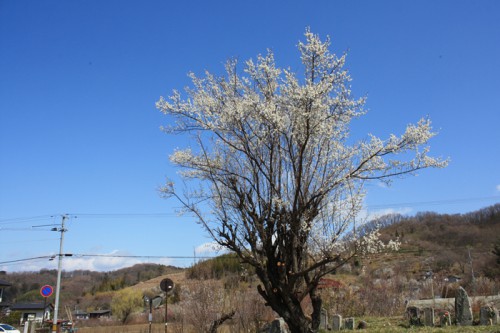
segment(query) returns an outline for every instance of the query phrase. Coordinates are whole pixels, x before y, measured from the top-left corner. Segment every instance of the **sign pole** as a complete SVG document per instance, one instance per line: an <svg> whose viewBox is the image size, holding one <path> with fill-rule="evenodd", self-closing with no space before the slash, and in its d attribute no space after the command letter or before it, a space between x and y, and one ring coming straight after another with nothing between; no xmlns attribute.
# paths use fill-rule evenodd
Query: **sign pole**
<svg viewBox="0 0 500 333"><path fill-rule="evenodd" d="M43 315L42 316L42 327L44 327L45 317L45 312L47 301L47 297L44 297Z"/></svg>
<svg viewBox="0 0 500 333"><path fill-rule="evenodd" d="M41 287L40 292L41 295L44 299L44 303L42 319L42 327L43 327L45 320L45 313L47 305L47 298L51 296L53 293L53 287L49 285L43 285L45 286Z"/></svg>
<svg viewBox="0 0 500 333"><path fill-rule="evenodd" d="M149 299L149 319L148 317L149 321L149 333L151 333L152 325L152 318L153 320L152 313L152 299Z"/></svg>
<svg viewBox="0 0 500 333"><path fill-rule="evenodd" d="M174 282L170 279L166 278L167 279L163 279L160 283L160 289L165 292L165 333L168 333L168 293L172 291L174 286Z"/></svg>
<svg viewBox="0 0 500 333"><path fill-rule="evenodd" d="M165 289L165 333L168 333L168 293Z"/></svg>

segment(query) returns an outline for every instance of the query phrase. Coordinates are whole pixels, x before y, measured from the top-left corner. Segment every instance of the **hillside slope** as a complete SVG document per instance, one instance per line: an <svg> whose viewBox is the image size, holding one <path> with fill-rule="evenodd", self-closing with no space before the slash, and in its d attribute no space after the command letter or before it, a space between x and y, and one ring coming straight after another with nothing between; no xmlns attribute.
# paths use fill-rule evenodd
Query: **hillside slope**
<svg viewBox="0 0 500 333"><path fill-rule="evenodd" d="M361 232L380 226L381 237L385 240L399 238L402 243L401 251L361 257L338 270L337 274L330 277L340 282L342 287L334 293L327 291L324 305L347 315L390 313L399 313L406 300L428 298L433 296L452 297L454 288L459 284L475 295L491 295L500 291L500 203L477 211L466 214L446 215L427 212L412 216L390 215L382 217L365 225ZM189 289L205 284L211 284L215 281L229 292L233 290L255 292L256 279L249 268L239 264L237 258L231 255L226 255L204 261L188 269L152 264L144 264L105 273L85 271L64 272L61 297L61 303L71 308L89 311L109 308L113 297L117 291L128 288L150 295L159 294L160 281L167 277L173 280L179 288ZM53 270L43 270L39 272L4 273L0 278L12 282L12 287L5 288L4 299L10 302L40 301L39 288L45 284L55 284L57 272Z"/></svg>

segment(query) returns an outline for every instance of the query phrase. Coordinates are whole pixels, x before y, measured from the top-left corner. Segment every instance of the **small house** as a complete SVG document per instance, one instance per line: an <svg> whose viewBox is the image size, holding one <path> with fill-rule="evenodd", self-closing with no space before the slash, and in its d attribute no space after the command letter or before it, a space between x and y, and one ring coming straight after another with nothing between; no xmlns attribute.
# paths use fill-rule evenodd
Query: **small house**
<svg viewBox="0 0 500 333"><path fill-rule="evenodd" d="M89 312L89 319L99 319L110 318L111 316L111 310L95 310L97 311L93 311Z"/></svg>
<svg viewBox="0 0 500 333"><path fill-rule="evenodd" d="M20 324L22 324L26 321L31 320L29 321L35 320L33 321L41 322L47 320L51 318L51 314L54 308L52 304L48 303L48 304L43 303L36 302L38 303L17 303L10 306L10 311L16 311L21 312L21 319Z"/></svg>
<svg viewBox="0 0 500 333"><path fill-rule="evenodd" d="M5 287L9 287L12 285L6 281L0 279L0 312L9 306L9 303L5 302L3 298L4 290Z"/></svg>
<svg viewBox="0 0 500 333"><path fill-rule="evenodd" d="M77 310L73 313L73 317L77 320L85 320L89 319L89 313L85 311L79 310Z"/></svg>

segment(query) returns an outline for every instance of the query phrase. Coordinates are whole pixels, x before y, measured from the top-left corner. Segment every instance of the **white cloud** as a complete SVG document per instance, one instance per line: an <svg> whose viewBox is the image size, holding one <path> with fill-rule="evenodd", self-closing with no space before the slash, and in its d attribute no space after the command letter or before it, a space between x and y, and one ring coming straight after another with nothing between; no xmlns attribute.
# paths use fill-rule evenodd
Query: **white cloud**
<svg viewBox="0 0 500 333"><path fill-rule="evenodd" d="M389 189L390 187L386 182L378 181L380 182L376 182L375 185L380 188L385 189Z"/></svg>
<svg viewBox="0 0 500 333"><path fill-rule="evenodd" d="M63 267L65 271L81 270L102 271L111 271L119 269L124 267L128 267L132 266L141 262L141 258L137 258L121 257L127 255L116 251L114 251L108 254L101 255L94 257L89 256L64 258L64 262Z"/></svg>
<svg viewBox="0 0 500 333"><path fill-rule="evenodd" d="M202 244L195 248L195 251L196 255L205 256L214 256L218 255L222 253L226 253L227 252L225 249L215 242L208 242L203 244Z"/></svg>
<svg viewBox="0 0 500 333"><path fill-rule="evenodd" d="M367 222L378 218L385 215L394 214L407 215L413 212L413 209L410 207L401 207L396 209L392 208L388 208L375 210L365 210L367 209L362 210L358 216L362 221L366 221Z"/></svg>
<svg viewBox="0 0 500 333"><path fill-rule="evenodd" d="M68 271L77 270L106 271L111 271L143 263L153 263L167 265L172 265L172 259L164 258L151 258L135 257L127 253L115 250L107 254L101 254L97 256L92 256L72 257L65 259L64 270Z"/></svg>
<svg viewBox="0 0 500 333"><path fill-rule="evenodd" d="M496 186L496 190L499 192L500 192L500 184Z"/></svg>
<svg viewBox="0 0 500 333"><path fill-rule="evenodd" d="M134 257L134 256L124 252L115 250L109 253L101 254L93 256L89 255L84 256L76 255L69 257L63 257L62 266L63 271L85 270L106 272L107 271L112 271L142 263L153 263L167 265L172 265L174 260L167 258L150 258ZM57 269L58 265L57 257L53 260L49 261L48 257L44 259L23 262L17 265L0 266L0 270L12 272L13 271L31 271L36 272L42 269Z"/></svg>

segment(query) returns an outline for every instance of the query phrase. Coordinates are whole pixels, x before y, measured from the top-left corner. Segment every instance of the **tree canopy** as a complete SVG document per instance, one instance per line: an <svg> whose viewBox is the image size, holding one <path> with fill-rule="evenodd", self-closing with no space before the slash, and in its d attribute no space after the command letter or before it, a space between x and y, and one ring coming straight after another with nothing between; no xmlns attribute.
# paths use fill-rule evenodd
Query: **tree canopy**
<svg viewBox="0 0 500 333"><path fill-rule="evenodd" d="M268 304L287 322L292 332L314 331L319 324L321 301L316 291L319 280L346 262L360 247L352 247L345 237L362 206L365 182L375 180L388 182L395 177L414 173L420 169L446 166L448 161L429 156L428 142L434 135L429 118L408 126L402 135L391 135L384 140L371 134L357 141L350 134L351 121L365 114L365 98L354 98L349 85L351 79L345 67L346 55L338 56L330 52L330 38L323 41L307 29L304 42L298 44L303 67L303 73L294 73L290 69L277 67L272 51L245 62L241 69L237 60L229 60L225 65L226 75L220 78L208 72L201 78L191 73L192 87L186 89L186 97L176 90L169 98L160 98L156 107L174 119L176 124L163 128L169 133L189 133L193 139L188 147L175 150L169 159L180 168L186 183L180 190L169 180L163 189L164 194L177 197L185 210L196 215L199 221L217 243L237 254L242 261L253 266L262 284L258 290ZM378 250L382 245L372 233L357 243L368 251ZM312 323L299 305L308 295L313 303Z"/></svg>

